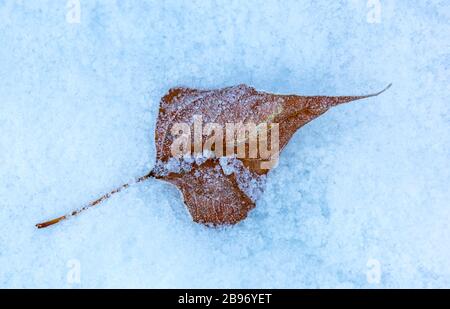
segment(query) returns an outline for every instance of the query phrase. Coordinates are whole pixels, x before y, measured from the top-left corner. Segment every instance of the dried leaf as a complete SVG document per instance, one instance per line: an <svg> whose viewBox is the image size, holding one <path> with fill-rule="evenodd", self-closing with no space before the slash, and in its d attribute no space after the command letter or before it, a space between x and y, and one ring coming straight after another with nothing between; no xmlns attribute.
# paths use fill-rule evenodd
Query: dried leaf
<svg viewBox="0 0 450 309"><path fill-rule="evenodd" d="M256 124L259 133L264 133L268 138L276 136L269 129L277 124L279 129L278 142L279 152L283 149L297 130L332 107L341 104L378 95L388 89L391 85L379 93L362 96L343 96L337 97L317 96L280 95L257 91L246 84L215 90L202 90L186 88L173 88L162 98L155 133L157 160L155 168L147 175L136 179L135 184L152 177L166 181L178 187L183 195L185 203L194 221L209 225L234 224L246 218L249 211L255 207L255 202L263 192L266 176L270 168L263 168L262 163L272 160L274 155L253 157L249 155L251 150L249 135L243 140L237 140L232 150L235 155L239 144L244 144L245 156L225 156L227 142L224 133L221 144L216 142L211 150L222 152L223 156L211 156L211 153L205 153L203 148L189 145L192 156L174 156L172 148L177 137L171 133L174 124L186 124L190 131L190 142L196 135L196 120L201 119L200 125L207 124L214 124L225 129L229 123ZM50 226L100 203L130 184L126 184L70 214L36 225L40 228ZM200 132L201 145L204 145L208 138ZM259 152L263 148L258 144Z"/></svg>
<svg viewBox="0 0 450 309"><path fill-rule="evenodd" d="M294 95L279 95L257 91L253 88L244 85L215 90L201 90L185 88L173 88L162 99L156 127L156 136L157 166L154 171L155 177L169 182L177 186L183 194L185 202L194 221L211 225L234 224L246 218L248 211L255 207L255 202L264 189L265 174L270 170L260 168L261 159L237 158L212 158L198 164L193 162L184 166L178 162L172 163L171 146L174 140L169 130L173 123L186 123L193 127L194 115L200 115L204 123L217 123L223 127L228 123L246 123L250 122L258 124L266 122L279 124L279 149L282 150L296 131L302 126L324 113L332 107L343 103L378 95L330 97L324 96L307 97ZM194 156L202 157L202 153L194 152Z"/></svg>

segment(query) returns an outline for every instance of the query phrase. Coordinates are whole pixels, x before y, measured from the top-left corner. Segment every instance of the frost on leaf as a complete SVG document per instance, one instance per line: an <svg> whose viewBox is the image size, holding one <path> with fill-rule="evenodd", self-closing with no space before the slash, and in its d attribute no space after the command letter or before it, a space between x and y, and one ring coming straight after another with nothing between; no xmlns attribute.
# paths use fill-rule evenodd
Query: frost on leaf
<svg viewBox="0 0 450 309"><path fill-rule="evenodd" d="M327 111L331 107L351 101L375 96L389 88L374 94L362 96L346 96L338 97L316 96L280 95L258 91L244 84L232 87L214 90L202 90L186 88L173 88L162 98L155 133L157 160L154 169L146 175L135 179L134 183L139 183L150 178L157 178L174 184L182 193L187 207L194 221L209 225L234 224L244 219L264 190L266 175L276 164L265 164L277 160L280 152L299 128ZM236 132L237 139L228 147L227 134L221 135L210 144L211 148L203 149L203 145L208 145L211 136L204 136L203 131L198 135L195 127L210 124L212 128L226 128L228 124L252 124L257 137L257 156L251 151L255 149L250 133L242 135ZM37 228L44 228L65 220L101 203L122 190L129 187L131 183L126 183L71 213L37 224ZM176 137L171 135L174 124L182 124L187 129L186 140L189 150L181 156L173 155L172 149ZM259 140L266 140L267 144L261 144ZM194 147L191 143L194 135ZM267 142L276 140L275 144Z"/></svg>
<svg viewBox="0 0 450 309"><path fill-rule="evenodd" d="M284 148L294 133L302 126L324 113L332 107L344 103L377 95L332 97L318 96L279 95L258 91L243 84L232 87L214 90L202 90L186 88L173 88L162 98L156 128L156 141L157 163L153 175L157 178L171 183L178 187L182 193L187 207L194 221L210 225L234 224L244 219L252 208L264 189L265 178L269 170L261 168L261 158L238 157L234 156L209 157L191 147L193 159L183 158L174 159L171 153L171 146L174 141L170 128L175 123L187 123L190 128L194 127L194 116L201 117L203 123L216 123L223 127L228 123L279 124L279 151ZM202 136L202 143L208 137ZM225 139L223 145L225 154Z"/></svg>

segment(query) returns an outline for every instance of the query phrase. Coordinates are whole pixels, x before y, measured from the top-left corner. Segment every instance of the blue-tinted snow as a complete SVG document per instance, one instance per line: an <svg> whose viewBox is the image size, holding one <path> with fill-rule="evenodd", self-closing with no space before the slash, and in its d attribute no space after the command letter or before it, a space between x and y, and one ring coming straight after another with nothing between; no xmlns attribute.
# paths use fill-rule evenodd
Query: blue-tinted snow
<svg viewBox="0 0 450 309"><path fill-rule="evenodd" d="M360 0L340 1L81 1L81 23L68 23L66 1L2 1L0 10L0 287L450 287L450 93L449 89L450 41L450 7L447 1L381 1L381 19L373 21L373 1ZM152 180L123 192L97 208L49 229L37 230L33 224L67 212L122 183L146 173L155 164L154 131L159 99L169 87L180 85L210 88L246 83L258 89L281 93L355 95L378 91L392 81L393 87L381 96L338 107L298 131L283 153L278 168L269 175L267 190L247 220L233 228L211 229L192 223L175 187Z"/></svg>

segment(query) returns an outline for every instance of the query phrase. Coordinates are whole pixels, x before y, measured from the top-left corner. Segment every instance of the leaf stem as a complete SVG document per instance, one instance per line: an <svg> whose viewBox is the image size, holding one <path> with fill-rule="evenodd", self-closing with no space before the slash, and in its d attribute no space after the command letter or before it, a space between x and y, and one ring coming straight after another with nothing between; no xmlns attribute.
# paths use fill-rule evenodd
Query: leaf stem
<svg viewBox="0 0 450 309"><path fill-rule="evenodd" d="M108 199L113 195L129 187L130 185L139 183L144 181L155 176L152 170L147 175L136 178L133 182L124 184L117 188L105 194L99 198L80 208L60 217L40 223L36 224L36 227L40 229L45 228L58 223L71 217L75 216L88 209L99 204Z"/></svg>

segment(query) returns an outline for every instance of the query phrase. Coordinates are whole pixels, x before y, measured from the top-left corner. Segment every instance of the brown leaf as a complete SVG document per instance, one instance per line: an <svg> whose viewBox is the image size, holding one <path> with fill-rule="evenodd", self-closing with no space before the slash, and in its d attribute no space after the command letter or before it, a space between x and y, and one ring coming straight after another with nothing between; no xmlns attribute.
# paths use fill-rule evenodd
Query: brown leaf
<svg viewBox="0 0 450 309"><path fill-rule="evenodd" d="M156 140L157 166L154 171L155 177L169 182L177 186L181 191L188 209L194 221L210 225L234 224L246 218L248 211L254 208L257 199L264 189L265 174L270 170L260 168L261 158L252 159L246 158L211 158L198 163L175 162L175 169L169 166L174 164L171 147L175 137L171 136L170 128L175 123L186 123L193 127L193 119L195 115L202 117L203 123L217 123L224 127L229 123L243 123L252 122L258 124L266 122L279 124L279 145L280 151L284 148L294 133L305 124L324 113L333 106L352 101L378 95L332 97L322 96L307 97L294 95L279 95L258 91L245 85L215 90L201 90L186 88L173 88L162 98L156 128ZM203 156L194 150L193 156ZM231 172L227 172L227 167L231 164Z"/></svg>
<svg viewBox="0 0 450 309"><path fill-rule="evenodd" d="M234 224L246 218L249 211L255 207L255 202L263 192L266 176L270 168L265 167L261 164L274 159L278 151L271 145L267 149L273 151L261 156L262 144L257 145L259 156L251 156L251 137L247 136L237 140L237 144L230 148L234 154L238 154L238 145L244 145L244 156L226 156L227 147L226 134L217 140L223 143L214 143L212 149L216 156L204 153L202 147L210 136L200 134L200 147L191 147L192 137L196 135L195 120L201 119L200 125L213 123L224 129L229 123L254 124L258 129L258 134L266 134L269 142L277 136L270 129L279 125L278 145L281 152L295 132L305 124L321 115L333 106L352 101L379 95L391 86L378 93L362 96L344 96L338 97L316 96L279 95L258 91L245 85L214 90L202 90L186 88L173 88L162 98L155 133L157 160L154 170L145 176L137 178L134 183L139 183L149 178L157 178L173 184L179 188L189 211L194 221L209 225ZM190 157L173 155L172 147L178 136L172 136L173 125L178 123L187 124L190 133L189 146ZM44 228L76 215L100 203L131 184L126 184L104 195L81 208L61 217L38 224L37 228ZM267 123L267 127L259 126Z"/></svg>

